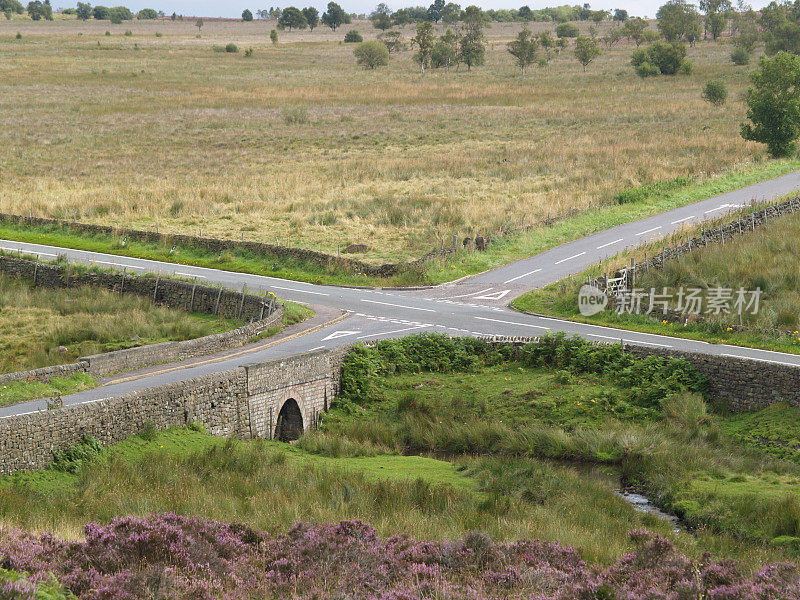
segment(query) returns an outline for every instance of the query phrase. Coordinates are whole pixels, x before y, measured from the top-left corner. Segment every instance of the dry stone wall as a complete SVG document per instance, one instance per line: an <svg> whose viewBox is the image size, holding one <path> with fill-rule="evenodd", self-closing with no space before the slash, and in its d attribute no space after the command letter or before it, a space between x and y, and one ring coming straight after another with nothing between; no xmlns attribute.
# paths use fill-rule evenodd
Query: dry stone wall
<svg viewBox="0 0 800 600"><path fill-rule="evenodd" d="M298 403L305 429L313 427L339 390L342 364L351 346L345 346L247 365L231 370L127 394L91 403L7 418L0 420L0 475L18 470L42 468L52 460L54 452L78 443L85 436L90 436L111 445L139 432L149 423L159 429L201 423L214 435L246 439L273 437L278 415L284 403L291 399ZM626 344L626 350L640 356L655 356L686 359L708 378L710 394L727 403L733 411L756 410L781 401L800 407L800 368L783 364L700 354ZM485 338L492 343L521 346L537 338L498 338Z"/></svg>
<svg viewBox="0 0 800 600"><path fill-rule="evenodd" d="M28 279L38 286L53 288L95 286L121 293L132 293L147 297L172 308L249 320L248 324L232 330L195 339L142 346L80 358L77 362L68 364L0 375L0 384L15 381L48 381L53 377L63 377L79 372L86 372L94 376L102 376L121 371L141 368L148 365L178 361L213 353L243 345L259 334L278 324L283 317L283 307L273 300L265 301L263 297L182 281L138 276L115 272L70 272L69 266L35 262L31 260L0 254L0 273L16 278Z"/></svg>

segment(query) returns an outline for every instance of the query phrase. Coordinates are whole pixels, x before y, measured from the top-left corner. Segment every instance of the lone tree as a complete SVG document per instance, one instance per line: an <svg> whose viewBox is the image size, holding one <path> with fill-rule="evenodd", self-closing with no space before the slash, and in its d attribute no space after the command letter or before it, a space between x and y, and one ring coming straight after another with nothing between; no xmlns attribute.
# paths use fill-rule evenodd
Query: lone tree
<svg viewBox="0 0 800 600"><path fill-rule="evenodd" d="M527 28L523 28L519 33L516 39L507 44L507 51L514 57L516 62L521 69L523 77L529 65L535 62L538 48L538 42Z"/></svg>
<svg viewBox="0 0 800 600"><path fill-rule="evenodd" d="M311 31L319 25L319 13L317 9L313 7L307 7L302 9L302 13L305 18L309 28Z"/></svg>
<svg viewBox="0 0 800 600"><path fill-rule="evenodd" d="M279 19L278 20L278 26L282 29L288 28L290 32L293 29L303 29L308 26L306 19L302 12L296 7L291 6L284 9L283 10Z"/></svg>
<svg viewBox="0 0 800 600"><path fill-rule="evenodd" d="M252 12L248 9L245 9L242 13L242 21L246 22L250 22L253 21L253 16Z"/></svg>
<svg viewBox="0 0 800 600"><path fill-rule="evenodd" d="M89 19L92 15L92 8L89 3L77 2L76 13L77 19L85 21Z"/></svg>
<svg viewBox="0 0 800 600"><path fill-rule="evenodd" d="M725 104L728 96L728 90L723 80L709 80L704 88L702 95L703 99L715 106L721 106Z"/></svg>
<svg viewBox="0 0 800 600"><path fill-rule="evenodd" d="M195 25L198 29L199 33L201 31L204 24L204 22L202 18L198 18L195 23Z"/></svg>
<svg viewBox="0 0 800 600"><path fill-rule="evenodd" d="M432 49L434 45L433 25L429 21L425 21L418 24L417 29L417 35L411 41L412 46L416 46L418 49L413 58L420 66L423 73L430 64Z"/></svg>
<svg viewBox="0 0 800 600"><path fill-rule="evenodd" d="M270 39L273 44L277 44L278 42L278 34L276 30L272 29L270 32Z"/></svg>
<svg viewBox="0 0 800 600"><path fill-rule="evenodd" d="M670 42L684 39L693 45L701 31L699 14L693 5L684 0L670 0L657 11L658 28L664 38Z"/></svg>
<svg viewBox="0 0 800 600"><path fill-rule="evenodd" d="M449 72L449 68L458 61L458 36L449 28L439 39L434 45L431 52L431 66L435 68L445 67Z"/></svg>
<svg viewBox="0 0 800 600"><path fill-rule="evenodd" d="M582 66L584 71L585 72L588 65L601 55L601 51L598 45L597 40L591 37L582 35L577 38L574 52L575 56Z"/></svg>
<svg viewBox="0 0 800 600"><path fill-rule="evenodd" d="M705 29L706 33L711 35L712 39L716 41L726 28L728 21L728 16L733 8L730 0L700 0L699 5L701 10L706 14L705 23Z"/></svg>
<svg viewBox="0 0 800 600"><path fill-rule="evenodd" d="M384 31L392 27L391 9L384 3L380 3L369 17L374 27L383 31Z"/></svg>
<svg viewBox="0 0 800 600"><path fill-rule="evenodd" d="M476 6L470 6L465 9L463 30L462 35L459 41L459 60L467 65L468 72L472 66L479 66L485 64L485 55L486 49L485 36L483 30L486 24L484 20L483 10Z"/></svg>
<svg viewBox="0 0 800 600"><path fill-rule="evenodd" d="M35 21L42 20L42 19L51 21L53 20L51 4L49 0L42 1L40 0L33 0L27 4L27 11L31 19Z"/></svg>
<svg viewBox="0 0 800 600"><path fill-rule="evenodd" d="M766 144L769 152L775 158L789 156L796 152L797 146L796 140L800 137L800 56L781 51L774 58L768 59L762 56L759 69L752 74L753 87L749 88L747 94L748 111L746 116L751 122L742 126L741 134L744 139Z"/></svg>
<svg viewBox="0 0 800 600"><path fill-rule="evenodd" d="M334 32L340 25L349 23L350 19L347 13L343 10L341 6L335 2L332 1L328 3L326 12L323 13L321 20L323 24L330 27Z"/></svg>
<svg viewBox="0 0 800 600"><path fill-rule="evenodd" d="M153 20L158 18L158 12L154 9L148 8L144 8L138 12L137 17L138 20Z"/></svg>
<svg viewBox="0 0 800 600"><path fill-rule="evenodd" d="M374 69L380 66L386 66L389 62L389 52L384 44L376 40L362 42L353 50L358 64L367 69Z"/></svg>

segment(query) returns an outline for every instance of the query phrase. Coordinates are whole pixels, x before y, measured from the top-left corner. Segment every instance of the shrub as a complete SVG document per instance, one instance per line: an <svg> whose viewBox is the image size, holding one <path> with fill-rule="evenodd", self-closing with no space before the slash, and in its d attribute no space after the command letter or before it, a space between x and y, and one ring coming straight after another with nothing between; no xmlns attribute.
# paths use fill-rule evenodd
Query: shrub
<svg viewBox="0 0 800 600"><path fill-rule="evenodd" d="M685 62L686 48L684 44L676 42L670 43L659 41L645 48L636 50L632 56L631 63L641 77L645 77L657 74L653 66L658 69L658 73L666 75L673 75L677 73L683 68L691 69L691 63Z"/></svg>
<svg viewBox="0 0 800 600"><path fill-rule="evenodd" d="M110 37L111 35L110 31L106 31L105 34L105 36Z"/></svg>
<svg viewBox="0 0 800 600"><path fill-rule="evenodd" d="M702 94L703 99L716 106L720 106L726 103L728 95L728 91L725 83L721 80L711 80L707 82Z"/></svg>
<svg viewBox="0 0 800 600"><path fill-rule="evenodd" d="M556 30L556 34L558 38L577 38L580 33L579 28L575 24L571 23L562 23L557 26Z"/></svg>
<svg viewBox="0 0 800 600"><path fill-rule="evenodd" d="M15 38L15 39L19 40L22 39L22 34L19 32L17 32Z"/></svg>
<svg viewBox="0 0 800 600"><path fill-rule="evenodd" d="M735 65L742 66L749 64L751 56L750 51L746 48L742 46L737 46L731 54L731 60Z"/></svg>
<svg viewBox="0 0 800 600"><path fill-rule="evenodd" d="M389 62L389 51L383 43L374 40L360 43L354 50L354 54L359 65L363 66L367 69L374 69L379 66L386 66Z"/></svg>
<svg viewBox="0 0 800 600"><path fill-rule="evenodd" d="M350 30L345 34L344 39L344 43L359 43L363 41L363 38L360 33L356 30Z"/></svg>
<svg viewBox="0 0 800 600"><path fill-rule="evenodd" d="M164 35L160 32L156 32L155 35L155 37L160 38Z"/></svg>
<svg viewBox="0 0 800 600"><path fill-rule="evenodd" d="M301 124L305 124L309 122L308 112L305 107L295 107L293 108L288 108L283 110L283 118L286 124L290 125Z"/></svg>
<svg viewBox="0 0 800 600"><path fill-rule="evenodd" d="M244 55L245 57L249 57L253 56L254 52L254 51L252 47L250 47L245 50Z"/></svg>
<svg viewBox="0 0 800 600"><path fill-rule="evenodd" d="M272 29L270 33L270 39L273 44L277 44L278 42L278 34L276 30Z"/></svg>
<svg viewBox="0 0 800 600"><path fill-rule="evenodd" d="M230 53L237 53L239 50L236 44L232 43L228 43L225 47L225 52Z"/></svg>
<svg viewBox="0 0 800 600"><path fill-rule="evenodd" d="M124 36L127 37L131 37L133 35L131 30L127 30L124 32Z"/></svg>
<svg viewBox="0 0 800 600"><path fill-rule="evenodd" d="M685 58L681 63L677 72L678 74L683 75L691 75L694 70L694 66L692 62Z"/></svg>

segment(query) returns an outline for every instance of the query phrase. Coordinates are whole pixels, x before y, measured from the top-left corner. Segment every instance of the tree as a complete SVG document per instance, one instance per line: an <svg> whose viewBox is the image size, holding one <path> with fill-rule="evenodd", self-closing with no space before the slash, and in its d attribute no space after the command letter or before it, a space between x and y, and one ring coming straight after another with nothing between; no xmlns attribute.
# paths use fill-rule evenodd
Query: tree
<svg viewBox="0 0 800 600"><path fill-rule="evenodd" d="M619 22L623 22L623 23L628 21L629 17L628 11L624 9L615 9L614 12L613 19Z"/></svg>
<svg viewBox="0 0 800 600"><path fill-rule="evenodd" d="M485 55L486 49L485 36L483 30L486 24L482 10L476 6L470 6L465 9L464 20L464 24L461 37L459 40L459 61L467 65L468 71L470 71L472 66L479 66L485 64Z"/></svg>
<svg viewBox="0 0 800 600"><path fill-rule="evenodd" d="M349 23L350 21L349 15L344 11L340 5L332 1L328 3L326 12L324 12L321 18L321 22L325 25L330 27L334 32L340 25Z"/></svg>
<svg viewBox="0 0 800 600"><path fill-rule="evenodd" d="M728 95L728 91L725 83L721 80L709 80L704 88L702 95L703 99L715 106L722 106L726 102Z"/></svg>
<svg viewBox="0 0 800 600"><path fill-rule="evenodd" d="M276 30L272 29L270 32L270 39L273 44L277 44L278 42L278 34Z"/></svg>
<svg viewBox="0 0 800 600"><path fill-rule="evenodd" d="M441 19L443 23L452 25L461 20L462 14L461 6L452 2L448 2L442 10Z"/></svg>
<svg viewBox="0 0 800 600"><path fill-rule="evenodd" d="M3 12L6 16L7 20L10 20L12 13L21 14L25 13L25 7L17 0L0 0L0 12Z"/></svg>
<svg viewBox="0 0 800 600"><path fill-rule="evenodd" d="M282 10L281 16L278 20L278 26L282 29L288 28L290 32L293 29L302 29L306 28L308 24L304 15L298 8L291 6Z"/></svg>
<svg viewBox="0 0 800 600"><path fill-rule="evenodd" d="M302 9L302 13L310 30L313 31L313 29L319 25L319 13L317 9L313 7L307 7Z"/></svg>
<svg viewBox="0 0 800 600"><path fill-rule="evenodd" d="M412 46L416 46L419 50L414 54L413 58L420 66L423 73L430 64L431 53L434 44L433 25L429 22L425 21L418 24L416 36L411 40Z"/></svg>
<svg viewBox="0 0 800 600"><path fill-rule="evenodd" d="M94 19L99 20L107 20L109 17L109 9L104 6L95 6L92 11L92 15Z"/></svg>
<svg viewBox="0 0 800 600"><path fill-rule="evenodd" d="M693 5L689 4L686 0L670 0L660 8L657 13L658 24L657 26L663 37L669 42L685 39L691 43L688 37L699 30L699 24L700 18L699 14Z"/></svg>
<svg viewBox="0 0 800 600"><path fill-rule="evenodd" d="M458 38L452 30L448 29L446 33L440 37L433 47L431 53L431 66L435 68L445 67L448 71L451 66L457 62L458 58Z"/></svg>
<svg viewBox="0 0 800 600"><path fill-rule="evenodd" d="M781 51L789 52L795 54L800 53L800 5L796 1L794 5L784 3L778 4L774 1L762 10L760 22L765 31L765 48L768 55L774 55Z"/></svg>
<svg viewBox="0 0 800 600"><path fill-rule="evenodd" d="M396 11L392 14L392 21L394 26L401 27L408 24L412 22L408 8L403 8Z"/></svg>
<svg viewBox="0 0 800 600"><path fill-rule="evenodd" d="M198 18L195 23L195 25L198 29L198 31L201 31L204 24L203 20L202 18Z"/></svg>
<svg viewBox="0 0 800 600"><path fill-rule="evenodd" d="M256 11L256 15L259 19L266 20L269 18L269 11L266 9L259 9Z"/></svg>
<svg viewBox="0 0 800 600"><path fill-rule="evenodd" d="M631 62L640 76L644 77L662 74L667 75L676 75L686 61L686 46L679 42L669 42L658 41L644 49L636 50L633 54Z"/></svg>
<svg viewBox="0 0 800 600"><path fill-rule="evenodd" d="M363 41L363 37L361 35L358 31L353 29L347 32L344 37L344 43L359 43Z"/></svg>
<svg viewBox="0 0 800 600"><path fill-rule="evenodd" d="M438 23L442 16L442 12L445 6L445 0L434 0L427 10L427 19L435 23Z"/></svg>
<svg viewBox="0 0 800 600"><path fill-rule="evenodd" d="M733 10L730 0L700 0L699 5L701 10L706 14L705 25L705 31L711 34L712 38L715 42L727 26L729 12Z"/></svg>
<svg viewBox="0 0 800 600"><path fill-rule="evenodd" d="M773 58L762 57L759 69L752 74L753 87L749 88L747 94L748 111L746 116L751 122L742 126L741 134L744 139L766 144L769 152L775 158L789 156L797 150L796 141L800 135L800 56L781 51Z"/></svg>
<svg viewBox="0 0 800 600"><path fill-rule="evenodd" d="M649 24L647 20L639 17L636 17L625 22L621 29L621 34L635 43L638 48L644 41L645 33L648 29Z"/></svg>
<svg viewBox="0 0 800 600"><path fill-rule="evenodd" d="M601 51L599 47L596 39L582 35L577 38L574 52L575 56L582 66L584 71L585 72L588 65L601 55Z"/></svg>
<svg viewBox="0 0 800 600"><path fill-rule="evenodd" d="M385 45L390 54L400 52L405 48L405 44L402 39L400 31L388 31L382 33L377 36L377 39Z"/></svg>
<svg viewBox="0 0 800 600"><path fill-rule="evenodd" d="M88 20L92 15L92 8L89 3L77 2L76 12L77 18L84 21Z"/></svg>
<svg viewBox="0 0 800 600"><path fill-rule="evenodd" d="M108 17L111 22L115 24L119 24L126 20L132 20L134 17L133 13L126 7L122 6L117 6L108 9Z"/></svg>
<svg viewBox="0 0 800 600"><path fill-rule="evenodd" d="M376 40L362 42L353 50L358 64L368 69L374 69L380 66L386 66L389 62L389 52L384 44Z"/></svg>
<svg viewBox="0 0 800 600"><path fill-rule="evenodd" d="M755 49L762 37L758 22L759 18L756 12L751 9L736 14L733 21L734 39L734 46L744 48L748 53L752 53Z"/></svg>
<svg viewBox="0 0 800 600"><path fill-rule="evenodd" d="M535 61L538 48L538 42L527 28L523 28L519 33L516 39L507 44L507 51L514 57L516 62L521 69L523 77L526 72L526 68Z"/></svg>
<svg viewBox="0 0 800 600"><path fill-rule="evenodd" d="M43 20L53 20L52 9L49 0L42 1L40 0L32 0L27 6L27 11L31 19L35 21Z"/></svg>
<svg viewBox="0 0 800 600"><path fill-rule="evenodd" d="M380 3L369 17L374 27L383 31L388 29L392 26L391 9L384 3Z"/></svg>
<svg viewBox="0 0 800 600"><path fill-rule="evenodd" d="M580 35L580 31L578 27L572 23L562 23L557 26L556 31L556 36L559 38L576 38Z"/></svg>
<svg viewBox="0 0 800 600"><path fill-rule="evenodd" d="M533 12L529 6L525 5L518 10L518 16L522 21L527 22L534 20L534 16Z"/></svg>
<svg viewBox="0 0 800 600"><path fill-rule="evenodd" d="M253 20L253 15L252 13L249 9L245 9L242 13L241 18L242 16L242 21L247 22L252 22Z"/></svg>
<svg viewBox="0 0 800 600"><path fill-rule="evenodd" d="M150 8L146 8L139 11L137 15L137 20L152 20L158 18L158 14L156 10Z"/></svg>

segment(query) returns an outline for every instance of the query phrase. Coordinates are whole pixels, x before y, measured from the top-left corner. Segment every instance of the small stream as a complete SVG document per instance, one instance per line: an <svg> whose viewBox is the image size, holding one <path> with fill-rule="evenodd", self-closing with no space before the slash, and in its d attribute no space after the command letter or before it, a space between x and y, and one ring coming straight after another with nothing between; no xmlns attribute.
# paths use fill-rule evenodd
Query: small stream
<svg viewBox="0 0 800 600"><path fill-rule="evenodd" d="M650 514L671 523L673 532L677 533L685 530L681 525L678 517L665 512L660 509L649 501L645 496L629 491L621 489L615 489L614 493L630 504L633 508L639 512Z"/></svg>

